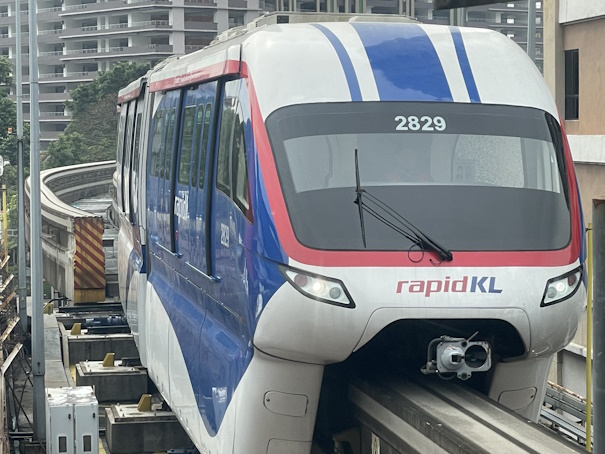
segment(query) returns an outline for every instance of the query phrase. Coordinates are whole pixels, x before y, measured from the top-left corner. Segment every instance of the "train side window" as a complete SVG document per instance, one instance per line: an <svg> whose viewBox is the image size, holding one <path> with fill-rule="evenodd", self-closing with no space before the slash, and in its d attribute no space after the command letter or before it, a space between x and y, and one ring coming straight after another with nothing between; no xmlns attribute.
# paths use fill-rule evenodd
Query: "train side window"
<svg viewBox="0 0 605 454"><path fill-rule="evenodd" d="M223 108L221 118L221 122L218 157L217 170L217 188L231 198L230 161L230 156L231 142L233 134L233 129L235 117L235 110L236 98L230 97L225 97L223 104Z"/></svg>
<svg viewBox="0 0 605 454"><path fill-rule="evenodd" d="M186 106L183 121L183 130L181 140L179 162L178 182L187 185L189 184L191 165L191 157L195 122L196 106Z"/></svg>
<svg viewBox="0 0 605 454"><path fill-rule="evenodd" d="M173 143L174 129L176 113L176 109L172 108L170 111L169 116L166 120L166 125L167 133L166 131L165 152L165 156L163 169L164 169L163 177L168 180L170 179L171 164L171 160L173 148ZM159 173L162 175L162 172Z"/></svg>
<svg viewBox="0 0 605 454"><path fill-rule="evenodd" d="M140 146L140 135L142 124L141 126L142 120L142 113L138 113L136 118L135 125L136 123L135 130L133 157L132 171L134 174L138 173L139 168Z"/></svg>
<svg viewBox="0 0 605 454"><path fill-rule="evenodd" d="M151 176L159 176L159 156L162 143L163 122L164 112L163 110L157 110L154 120L154 127L151 148L150 171Z"/></svg>
<svg viewBox="0 0 605 454"><path fill-rule="evenodd" d="M193 153L193 157L191 169L192 175L191 187L195 187L197 184L198 169L199 161L199 151L201 140L200 140L202 125L203 118L203 114L204 114L202 105L198 105L196 113L196 117L194 135Z"/></svg>
<svg viewBox="0 0 605 454"><path fill-rule="evenodd" d="M248 180L247 160L247 156L245 140L244 121L241 105L238 102L233 135L232 146L232 171L233 193L233 200L249 221L253 222L252 213L250 207Z"/></svg>
<svg viewBox="0 0 605 454"><path fill-rule="evenodd" d="M207 152L208 146L210 125L211 119L212 107L211 103L207 103L205 110L203 129L201 139L201 162L199 176L199 187L203 189L205 182L205 168L207 157Z"/></svg>
<svg viewBox="0 0 605 454"><path fill-rule="evenodd" d="M119 168L123 162L123 154L124 136L124 132L126 120L127 104L121 106L121 111L118 126L118 139L117 143L116 160Z"/></svg>

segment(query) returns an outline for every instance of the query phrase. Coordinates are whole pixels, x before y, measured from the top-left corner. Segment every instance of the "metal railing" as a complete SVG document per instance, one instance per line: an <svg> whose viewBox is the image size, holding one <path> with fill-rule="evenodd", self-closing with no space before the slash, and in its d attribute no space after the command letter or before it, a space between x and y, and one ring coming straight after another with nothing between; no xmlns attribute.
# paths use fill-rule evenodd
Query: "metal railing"
<svg viewBox="0 0 605 454"><path fill-rule="evenodd" d="M38 31L38 35L39 35L60 34L64 32L64 29L55 29L51 30L40 30Z"/></svg>
<svg viewBox="0 0 605 454"><path fill-rule="evenodd" d="M39 13L52 12L56 12L61 11L64 9L61 7L52 7L50 8L46 8L38 9L37 11L38 15Z"/></svg>
<svg viewBox="0 0 605 454"><path fill-rule="evenodd" d="M40 117L64 117L70 115L64 112L40 112Z"/></svg>
<svg viewBox="0 0 605 454"><path fill-rule="evenodd" d="M63 7L63 11L79 10L86 9L88 8L88 4L81 4L79 5L75 5L65 6Z"/></svg>
<svg viewBox="0 0 605 454"><path fill-rule="evenodd" d="M61 51L56 51L40 52L39 51L38 56L51 56L62 55L63 53L62 49Z"/></svg>

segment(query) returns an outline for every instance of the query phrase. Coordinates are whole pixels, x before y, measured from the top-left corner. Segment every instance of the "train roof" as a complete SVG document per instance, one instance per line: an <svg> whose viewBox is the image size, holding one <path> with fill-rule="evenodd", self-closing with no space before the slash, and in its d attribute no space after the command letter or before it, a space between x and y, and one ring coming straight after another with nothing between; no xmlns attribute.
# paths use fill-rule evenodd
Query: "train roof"
<svg viewBox="0 0 605 454"><path fill-rule="evenodd" d="M387 22L383 19L332 16L333 22L314 21L319 15L307 17L311 22L289 20L289 23L279 23L278 15L273 19L261 18L248 26L227 33L224 38L202 50L175 59L149 76L150 91L159 91L188 85L230 74L246 74L250 77L263 117L284 106L307 103L361 101L431 101L514 105L532 107L547 111L558 120L558 113L551 95L539 71L519 46L501 33L483 29L421 24L407 19Z"/></svg>

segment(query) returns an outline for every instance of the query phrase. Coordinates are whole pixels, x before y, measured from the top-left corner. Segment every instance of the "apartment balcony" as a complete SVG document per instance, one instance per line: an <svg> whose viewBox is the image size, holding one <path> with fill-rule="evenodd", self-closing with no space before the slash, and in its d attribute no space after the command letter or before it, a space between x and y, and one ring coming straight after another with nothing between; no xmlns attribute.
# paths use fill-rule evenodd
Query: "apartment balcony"
<svg viewBox="0 0 605 454"><path fill-rule="evenodd" d="M416 16L416 19L422 22L422 23L433 24L449 24L449 17L435 16L433 16L430 20L428 16Z"/></svg>
<svg viewBox="0 0 605 454"><path fill-rule="evenodd" d="M57 140L60 137L58 136L64 132L60 131L45 131L41 130L40 133L40 138L41 142L49 142Z"/></svg>
<svg viewBox="0 0 605 454"><path fill-rule="evenodd" d="M213 22L187 22L187 20L184 24L184 31L188 31L214 32L215 34L217 30L217 24Z"/></svg>
<svg viewBox="0 0 605 454"><path fill-rule="evenodd" d="M122 59L128 57L147 57L151 59L159 58L169 56L173 54L173 45L156 45L150 44L150 45L126 47L114 47L106 49L82 49L66 51L60 61L80 61L104 59L109 59L113 58Z"/></svg>
<svg viewBox="0 0 605 454"><path fill-rule="evenodd" d="M82 27L79 29L68 29L64 31L61 36L62 39L93 37L97 37L121 35L129 35L136 32L140 33L141 32L161 30L171 31L173 27L171 22L167 20L156 20L152 21L136 22L130 24L126 23L120 24L111 24L103 26L92 26Z"/></svg>
<svg viewBox="0 0 605 454"><path fill-rule="evenodd" d="M38 43L46 44L59 43L61 42L61 35L66 31L63 29L55 29L57 30L51 29L53 30L38 30Z"/></svg>
<svg viewBox="0 0 605 454"><path fill-rule="evenodd" d="M88 72L69 72L64 74L62 73L55 73L39 74L38 81L40 85L64 84L68 82L89 82L95 79L100 74L96 71L92 71ZM29 75L23 75L23 84L29 84ZM28 57L24 57L24 59Z"/></svg>
<svg viewBox="0 0 605 454"><path fill-rule="evenodd" d="M203 44L195 45L187 45L186 43L185 48L185 52L186 54L194 52L202 49L208 46L206 45L201 45Z"/></svg>
<svg viewBox="0 0 605 454"><path fill-rule="evenodd" d="M67 93L39 93L39 103L52 103L61 104L70 99L69 94ZM23 102L29 105L30 99L29 94L25 94L23 97ZM12 95L8 98L14 101L16 100L16 95Z"/></svg>
<svg viewBox="0 0 605 454"><path fill-rule="evenodd" d="M259 7L262 11L266 11L271 12L275 11L275 4L270 3L263 0L260 0L259 3Z"/></svg>
<svg viewBox="0 0 605 454"><path fill-rule="evenodd" d="M15 19L14 14L10 16L8 12L3 12L5 13L0 13L0 26L3 25L11 25L15 23ZM21 20L23 24L27 23L27 17L25 17Z"/></svg>
<svg viewBox="0 0 605 454"><path fill-rule="evenodd" d="M121 11L136 9L142 9L155 8L158 6L172 6L172 0L112 0L114 1L92 3L64 6L63 12L59 13L59 17L69 17L91 15L95 15L100 12Z"/></svg>
<svg viewBox="0 0 605 454"><path fill-rule="evenodd" d="M62 10L62 7L54 7L50 8L44 8L37 10L37 18L39 23L47 21L60 21L59 14Z"/></svg>
<svg viewBox="0 0 605 454"><path fill-rule="evenodd" d="M229 8L238 9L248 9L248 5L247 0L228 0L228 6Z"/></svg>
<svg viewBox="0 0 605 454"><path fill-rule="evenodd" d="M187 7L193 7L212 8L216 8L217 6L216 1L214 0L184 0L184 6Z"/></svg>
<svg viewBox="0 0 605 454"><path fill-rule="evenodd" d="M41 123L45 122L46 123L66 123L72 120L72 116L70 113L60 112L47 112L41 111L39 117ZM30 113L24 113L23 117L25 122L30 120Z"/></svg>
<svg viewBox="0 0 605 454"><path fill-rule="evenodd" d="M528 23L526 19L524 20L514 20L516 21L505 20L497 22L488 23L489 27L494 29L498 29L498 30L503 28L508 29L527 29ZM536 29L543 29L543 24L541 23L536 23Z"/></svg>
<svg viewBox="0 0 605 454"><path fill-rule="evenodd" d="M526 1L521 3L514 3L515 7L504 7L500 5L489 6L489 11L500 12L516 12L525 13L527 16L528 10L528 5ZM542 14L543 10L536 8L536 14Z"/></svg>
<svg viewBox="0 0 605 454"><path fill-rule="evenodd" d="M63 103L71 99L68 93L39 93L39 103ZM27 102L29 101L24 101Z"/></svg>

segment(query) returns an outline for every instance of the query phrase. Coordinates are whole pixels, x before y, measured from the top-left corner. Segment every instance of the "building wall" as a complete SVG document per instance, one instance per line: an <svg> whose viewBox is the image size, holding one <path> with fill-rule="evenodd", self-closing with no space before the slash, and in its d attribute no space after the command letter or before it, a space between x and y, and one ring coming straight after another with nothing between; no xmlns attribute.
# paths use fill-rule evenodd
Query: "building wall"
<svg viewBox="0 0 605 454"><path fill-rule="evenodd" d="M563 50L579 49L579 120L565 120L566 134L579 135L601 135L605 134L605 79L605 31L605 18L565 25L563 29Z"/></svg>

